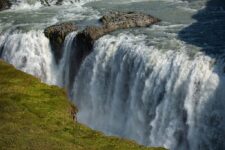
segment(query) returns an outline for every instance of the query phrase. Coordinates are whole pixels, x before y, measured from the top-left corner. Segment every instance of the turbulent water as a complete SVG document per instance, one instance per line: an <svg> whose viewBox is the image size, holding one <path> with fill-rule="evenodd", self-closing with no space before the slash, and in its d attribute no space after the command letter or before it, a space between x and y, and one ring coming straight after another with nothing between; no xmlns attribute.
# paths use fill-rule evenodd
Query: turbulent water
<svg viewBox="0 0 225 150"><path fill-rule="evenodd" d="M74 97L80 109L79 116L80 121L90 125L94 128L109 133L131 138L143 144L155 146L162 146L173 149L178 149L187 150L191 149L195 150L200 149L220 149L215 146L222 146L224 142L224 128L225 124L223 120L224 109L225 107L223 90L224 78L224 74L221 70L220 65L224 62L217 62L221 64L215 67L215 61L209 57L200 54L191 59L183 52L175 52L171 50L163 52L151 46L147 46L143 43L134 43L138 40L143 41L143 39L139 39L135 36L122 34L117 36L107 36L101 39L96 43L94 52L84 62L77 77L74 86Z"/></svg>
<svg viewBox="0 0 225 150"><path fill-rule="evenodd" d="M111 1L107 0L102 1L82 2L71 5L44 7L41 4L22 2L11 9L0 13L0 57L13 65L17 68L38 77L44 82L61 86L67 89L71 98L79 108L78 119L79 121L105 133L133 139L142 144L150 146L162 146L174 150L225 150L225 103L224 99L225 71L224 55L225 45L225 27L224 23L225 13L225 3L221 0L212 0L208 1L198 0L194 1L168 0L159 1L153 0L129 0L122 2L118 0ZM103 37L96 41L93 51L82 63L73 83L71 83L70 76L75 67L71 65L71 53L76 50L72 45L77 32L70 33L66 38L63 49L64 53L58 65L56 65L49 41L43 34L43 28L55 23L74 20L80 27L96 23L100 15L109 9L113 10L134 11L143 11L151 14L161 19L161 23L147 28L119 31ZM30 7L20 7L26 5Z"/></svg>
<svg viewBox="0 0 225 150"><path fill-rule="evenodd" d="M2 59L12 64L17 68L21 70L36 76L39 78L41 78L44 82L51 83L55 80L53 75L54 73L54 59L50 49L49 41L48 40L43 34L41 31L30 31L25 34L23 33L17 33L15 32L11 34L5 34L1 36L0 41L1 39L0 47L2 47L0 53L2 55Z"/></svg>

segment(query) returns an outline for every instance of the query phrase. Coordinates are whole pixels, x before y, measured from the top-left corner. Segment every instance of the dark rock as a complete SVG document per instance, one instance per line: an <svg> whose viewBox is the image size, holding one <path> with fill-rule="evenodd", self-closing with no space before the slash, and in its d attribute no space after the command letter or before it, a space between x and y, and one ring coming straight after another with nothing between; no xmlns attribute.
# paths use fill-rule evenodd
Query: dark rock
<svg viewBox="0 0 225 150"><path fill-rule="evenodd" d="M76 50L72 56L71 65L73 67L73 71L71 73L71 83L73 83L73 77L77 75L75 74L77 73L82 62L88 54L92 52L93 46L95 41L101 37L111 32L115 31L119 29L125 29L139 27L146 27L151 25L160 21L160 20L150 15L145 14L137 12L127 12L129 13L123 12L110 12L109 14L105 15L99 19L99 20L102 25L100 26L94 26L88 27L82 31L78 33L74 42L76 42L75 46L74 46Z"/></svg>
<svg viewBox="0 0 225 150"><path fill-rule="evenodd" d="M84 30L79 32L73 42L73 46L75 50L71 52L70 57L72 58L70 63L69 65L70 71L69 76L70 74L70 83L74 83L74 78L79 70L80 66L82 62L89 53L91 53L95 41L101 37L111 32L115 31L119 29L125 29L139 27L146 27L156 23L160 21L160 20L150 15L137 12L111 12L98 19L101 24L100 26L93 26L85 28ZM45 34L50 40L51 45L56 58L57 63L58 62L62 56L63 53L62 48L64 40L67 34L78 29L76 27L74 24L68 23L63 23L65 24L56 25L49 27L45 30Z"/></svg>
<svg viewBox="0 0 225 150"><path fill-rule="evenodd" d="M78 44L82 43L82 47L85 42L85 49L82 49L89 52L92 48L95 41L104 35L119 29L125 29L139 27L146 27L156 23L160 21L160 20L150 15L144 14L145 13L133 12L110 12L109 14L105 15L98 20L102 23L102 26L98 27L88 27L84 30L83 31L78 33L77 38Z"/></svg>
<svg viewBox="0 0 225 150"><path fill-rule="evenodd" d="M63 0L58 0L56 3L56 5L62 5Z"/></svg>
<svg viewBox="0 0 225 150"><path fill-rule="evenodd" d="M9 9L11 6L11 4L9 0L0 0L0 11L7 9Z"/></svg>
<svg viewBox="0 0 225 150"><path fill-rule="evenodd" d="M63 1L64 0L57 0L56 5L62 5ZM75 2L80 2L80 0L71 0L70 3L73 4Z"/></svg>
<svg viewBox="0 0 225 150"><path fill-rule="evenodd" d="M150 15L138 12L109 12L109 13L103 16L99 21L104 25L111 25L110 27L118 28L123 29L135 27L145 27L151 25L160 21L160 20Z"/></svg>
<svg viewBox="0 0 225 150"><path fill-rule="evenodd" d="M47 1L49 0L40 0L42 5L46 6L50 6L49 2Z"/></svg>
<svg viewBox="0 0 225 150"><path fill-rule="evenodd" d="M45 29L44 32L45 36L49 38L52 49L55 56L55 57L57 64L61 58L63 53L62 49L63 47L63 43L65 39L65 38L69 33L77 30L77 28L75 24L73 23L61 23L63 24L59 24L51 26Z"/></svg>

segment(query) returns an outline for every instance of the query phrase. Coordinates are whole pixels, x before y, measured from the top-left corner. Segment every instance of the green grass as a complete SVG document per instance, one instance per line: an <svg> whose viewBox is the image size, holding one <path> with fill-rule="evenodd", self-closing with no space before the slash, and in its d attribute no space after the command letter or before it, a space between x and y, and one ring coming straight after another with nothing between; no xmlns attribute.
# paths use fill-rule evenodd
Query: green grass
<svg viewBox="0 0 225 150"><path fill-rule="evenodd" d="M70 112L73 107L72 107L67 98L65 91L55 86L50 86L42 83L37 79L18 70L0 60L0 150L11 149L21 150L21 149L44 150L50 150L54 149L62 150L97 149L109 150L114 149L127 150L138 149L163 150L163 148L148 148L139 145L132 141L114 137L108 137L99 132L92 130L84 125L74 122Z"/></svg>

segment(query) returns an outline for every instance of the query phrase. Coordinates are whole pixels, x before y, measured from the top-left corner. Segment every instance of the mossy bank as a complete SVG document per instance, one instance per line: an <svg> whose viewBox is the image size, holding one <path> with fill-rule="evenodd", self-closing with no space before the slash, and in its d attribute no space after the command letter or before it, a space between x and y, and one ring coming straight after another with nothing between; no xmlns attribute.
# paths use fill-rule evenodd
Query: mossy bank
<svg viewBox="0 0 225 150"><path fill-rule="evenodd" d="M64 150L77 149L75 150L84 149L122 149L126 150L137 149L162 150L164 148L148 148L139 145L132 141L114 137L108 137L99 132L92 130L85 126L73 121L73 117L71 115L71 105L68 101L66 94L63 90L55 86L50 86L42 83L37 79L18 70L0 60L0 137L0 150L9 149L17 149L48 150L55 149Z"/></svg>

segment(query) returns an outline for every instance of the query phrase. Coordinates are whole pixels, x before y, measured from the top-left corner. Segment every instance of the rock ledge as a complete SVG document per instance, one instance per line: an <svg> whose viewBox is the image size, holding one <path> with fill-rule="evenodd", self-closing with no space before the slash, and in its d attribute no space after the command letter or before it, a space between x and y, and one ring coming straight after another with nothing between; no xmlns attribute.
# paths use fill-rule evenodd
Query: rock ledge
<svg viewBox="0 0 225 150"><path fill-rule="evenodd" d="M57 64L58 62L62 56L63 52L62 50L63 46L63 42L64 42L66 36L70 33L77 30L78 29L74 23L69 23L71 22L67 23L57 24L49 27L44 30L44 33L47 38L49 38L50 42L51 45L56 59Z"/></svg>

